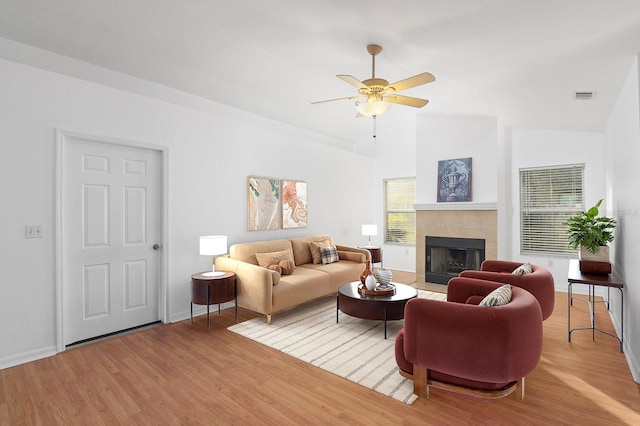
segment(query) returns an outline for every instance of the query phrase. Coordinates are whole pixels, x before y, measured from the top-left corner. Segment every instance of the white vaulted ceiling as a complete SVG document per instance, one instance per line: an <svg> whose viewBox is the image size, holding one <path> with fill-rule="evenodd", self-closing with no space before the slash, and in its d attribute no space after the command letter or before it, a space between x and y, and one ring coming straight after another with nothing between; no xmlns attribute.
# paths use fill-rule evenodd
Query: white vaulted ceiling
<svg viewBox="0 0 640 426"><path fill-rule="evenodd" d="M376 75L392 82L426 71L435 75L437 81L402 93L431 100L422 110L396 105L378 120L378 126L416 114L465 114L498 116L504 125L594 131L602 131L635 55L640 53L640 0L401 0L397 1L279 0L0 0L0 37L56 53L196 95L352 144L371 137L371 118L356 118L353 101L311 105L312 101L355 95L355 89L337 78L335 74L349 74L361 80L371 77L371 59L366 50L366 44L377 43L385 49L376 59ZM574 101L573 91L596 91L594 101Z"/></svg>

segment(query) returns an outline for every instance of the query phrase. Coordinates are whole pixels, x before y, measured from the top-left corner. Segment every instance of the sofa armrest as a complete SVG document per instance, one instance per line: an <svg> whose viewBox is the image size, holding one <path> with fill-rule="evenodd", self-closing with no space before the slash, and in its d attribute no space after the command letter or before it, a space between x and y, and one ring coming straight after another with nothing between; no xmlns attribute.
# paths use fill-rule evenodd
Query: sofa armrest
<svg viewBox="0 0 640 426"><path fill-rule="evenodd" d="M460 277L492 281L519 287L528 291L536 297L541 307L543 314L543 318L546 319L552 314L555 304L555 286L552 274L547 269L531 264L533 272L530 274L518 275L510 273L485 270L478 271L474 270L467 270L460 273ZM488 265L493 269L500 269L499 265ZM514 263L516 267L520 265L519 263ZM506 265L507 270L512 265ZM508 264L513 262L504 262Z"/></svg>
<svg viewBox="0 0 640 426"><path fill-rule="evenodd" d="M482 262L480 270L482 271L486 271L504 273L511 273L525 262L518 262L499 260L486 260Z"/></svg>
<svg viewBox="0 0 640 426"><path fill-rule="evenodd" d="M349 246L335 244L337 251L357 253L364 255L364 259L360 262L365 264L367 260L371 261L371 255L369 251L367 250Z"/></svg>
<svg viewBox="0 0 640 426"><path fill-rule="evenodd" d="M447 287L447 302L466 303L469 298L473 296L480 296L483 298L497 288L504 284L489 280L489 281L468 278L456 277L449 280Z"/></svg>
<svg viewBox="0 0 640 426"><path fill-rule="evenodd" d="M281 275L275 271L270 270L257 265L230 258L226 256L216 258L216 269L221 270L235 272L236 278L238 304L244 307L257 312L265 314L271 314L272 306L273 286L277 284Z"/></svg>
<svg viewBox="0 0 640 426"><path fill-rule="evenodd" d="M366 255L362 253L353 252L349 251L338 250L339 259L341 260L345 260L354 262L359 263L365 263L366 261Z"/></svg>

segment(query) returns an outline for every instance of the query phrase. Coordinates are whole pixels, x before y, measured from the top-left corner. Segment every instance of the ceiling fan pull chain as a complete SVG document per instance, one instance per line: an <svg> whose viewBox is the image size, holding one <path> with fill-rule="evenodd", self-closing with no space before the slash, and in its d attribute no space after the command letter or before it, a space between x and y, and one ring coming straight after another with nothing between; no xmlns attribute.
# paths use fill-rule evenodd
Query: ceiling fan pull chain
<svg viewBox="0 0 640 426"><path fill-rule="evenodd" d="M376 140L377 128L377 116L374 115L373 118L373 138L375 144Z"/></svg>

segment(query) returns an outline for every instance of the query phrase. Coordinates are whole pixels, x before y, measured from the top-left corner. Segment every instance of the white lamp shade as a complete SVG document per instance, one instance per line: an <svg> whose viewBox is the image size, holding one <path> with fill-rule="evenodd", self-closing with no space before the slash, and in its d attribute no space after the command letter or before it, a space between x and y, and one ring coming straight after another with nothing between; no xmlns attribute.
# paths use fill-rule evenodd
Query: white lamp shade
<svg viewBox="0 0 640 426"><path fill-rule="evenodd" d="M213 255L211 256L226 254L227 252L227 236L201 236L199 241L200 255Z"/></svg>
<svg viewBox="0 0 640 426"><path fill-rule="evenodd" d="M362 227L362 235L365 236L373 236L377 235L377 225L373 224L363 224Z"/></svg>

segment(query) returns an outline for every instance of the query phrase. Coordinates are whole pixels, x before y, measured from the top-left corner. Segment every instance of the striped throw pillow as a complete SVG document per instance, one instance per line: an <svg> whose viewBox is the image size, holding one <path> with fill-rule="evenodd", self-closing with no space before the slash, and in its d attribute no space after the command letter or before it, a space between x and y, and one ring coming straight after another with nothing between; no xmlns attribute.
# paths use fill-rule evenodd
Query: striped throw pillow
<svg viewBox="0 0 640 426"><path fill-rule="evenodd" d="M512 274L519 275L531 274L532 272L532 268L530 264L531 263L524 263L513 271Z"/></svg>
<svg viewBox="0 0 640 426"><path fill-rule="evenodd" d="M494 290L483 299L479 304L479 306L498 306L505 305L511 301L512 293L510 284L506 284Z"/></svg>

